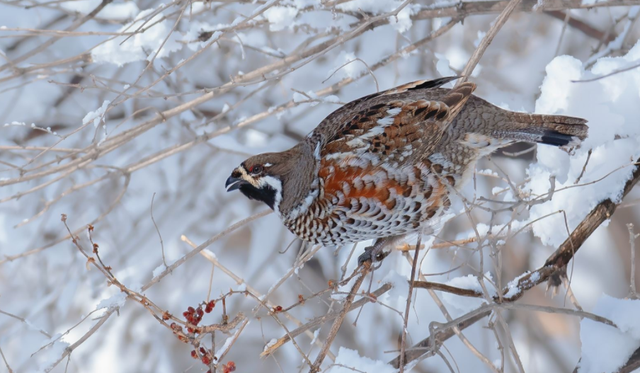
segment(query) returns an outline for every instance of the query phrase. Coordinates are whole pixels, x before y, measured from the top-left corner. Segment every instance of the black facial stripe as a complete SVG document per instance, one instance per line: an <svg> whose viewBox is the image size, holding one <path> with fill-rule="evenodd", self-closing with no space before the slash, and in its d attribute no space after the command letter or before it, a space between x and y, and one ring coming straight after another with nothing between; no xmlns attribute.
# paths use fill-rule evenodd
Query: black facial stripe
<svg viewBox="0 0 640 373"><path fill-rule="evenodd" d="M272 209L274 209L275 198L276 194L276 190L270 186L266 185L259 189L250 184L244 184L239 189L244 195L251 199L261 201L268 205Z"/></svg>

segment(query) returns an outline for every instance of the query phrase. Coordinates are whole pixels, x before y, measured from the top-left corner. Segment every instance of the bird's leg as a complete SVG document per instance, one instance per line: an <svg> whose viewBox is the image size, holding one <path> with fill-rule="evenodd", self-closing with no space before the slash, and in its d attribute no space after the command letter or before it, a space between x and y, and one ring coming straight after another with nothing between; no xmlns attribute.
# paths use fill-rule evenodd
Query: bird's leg
<svg viewBox="0 0 640 373"><path fill-rule="evenodd" d="M380 238L375 241L373 245L365 248L365 252L358 257L358 264L362 265L365 261L378 262L382 261L385 257L389 255L390 251L384 251L385 248L389 246L400 238L399 236L392 236L390 237Z"/></svg>

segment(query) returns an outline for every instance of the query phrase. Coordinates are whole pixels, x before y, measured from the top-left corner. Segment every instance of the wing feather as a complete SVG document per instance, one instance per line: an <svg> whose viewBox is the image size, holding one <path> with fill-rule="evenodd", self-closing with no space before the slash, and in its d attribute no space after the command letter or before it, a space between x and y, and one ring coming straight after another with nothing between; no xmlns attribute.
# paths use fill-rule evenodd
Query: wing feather
<svg viewBox="0 0 640 373"><path fill-rule="evenodd" d="M436 147L445 127L455 118L475 89L475 83L464 83L434 99L433 94L427 95L429 91L453 80L458 77L448 77L434 80L423 80L405 84L386 91L370 95L351 102L329 115L309 136L309 140L321 143L321 158L337 159L350 159L350 162L366 162L370 165L377 165L383 162L392 163L405 161L415 148L426 152L428 146Z"/></svg>

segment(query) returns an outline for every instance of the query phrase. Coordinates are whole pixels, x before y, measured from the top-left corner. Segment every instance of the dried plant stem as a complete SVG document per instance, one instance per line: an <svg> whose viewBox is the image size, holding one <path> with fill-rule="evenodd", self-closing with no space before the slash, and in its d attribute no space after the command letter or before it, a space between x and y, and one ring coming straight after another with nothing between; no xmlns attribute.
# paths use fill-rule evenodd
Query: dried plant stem
<svg viewBox="0 0 640 373"><path fill-rule="evenodd" d="M501 297L500 303L493 303L505 308L517 308L522 306L512 303L523 296L525 291L539 284L550 280L554 280L554 276L563 276L567 265L590 235L605 221L611 218L618 205L608 199L597 205L573 231L569 236L547 260L543 266L537 270L519 277L513 286L518 289L512 297ZM417 359L434 355L433 349L438 348L438 344L455 334L455 330L447 331L443 334L434 334L418 343L406 352L404 358L405 364ZM491 314L491 311L484 310L484 306L465 315L461 318L449 322L450 328L461 330ZM565 313L586 317L612 325L616 325L603 318L580 310L560 309L555 309L554 312ZM636 164L631 178L626 182L622 192L623 197L627 195L640 179L640 168ZM399 356L389 363L399 369L400 358ZM531 309L548 310L549 308L527 305L526 308ZM506 294L511 287L504 288L501 294ZM640 352L637 361L632 362L640 364ZM432 285L424 285L432 291ZM636 163L640 162L639 158ZM419 282L416 287L420 286ZM439 330L443 330L442 326Z"/></svg>
<svg viewBox="0 0 640 373"><path fill-rule="evenodd" d="M463 70L461 74L461 78L457 81L456 86L458 86L466 81L471 75L474 69L480 60L485 51L494 38L521 1L522 0L510 0L507 5L496 19L493 24L476 49Z"/></svg>
<svg viewBox="0 0 640 373"><path fill-rule="evenodd" d="M178 267L216 241L228 234L242 227L248 223L272 213L272 210L266 210L262 212L242 220L230 226L226 229L218 234L215 235L173 263L157 276L155 277L148 283L142 287L142 291L145 291L159 281Z"/></svg>
<svg viewBox="0 0 640 373"><path fill-rule="evenodd" d="M370 262L366 262L358 269L361 271L360 275L356 278L355 282L351 290L343 302L343 306L334 321L324 344L317 356L313 364L310 368L309 373L315 373L320 372L321 365L335 338L353 302L356 295L366 276L370 271Z"/></svg>
<svg viewBox="0 0 640 373"><path fill-rule="evenodd" d="M0 349L0 356L1 356L8 371L8 373L13 373L13 371L6 359L6 358L1 348Z"/></svg>
<svg viewBox="0 0 640 373"><path fill-rule="evenodd" d="M636 267L635 262L636 254L635 245L635 241L640 235L634 233L634 225L630 222L627 226L629 232L630 254L630 294L629 296L635 299L639 298L636 287L636 280L635 275Z"/></svg>
<svg viewBox="0 0 640 373"><path fill-rule="evenodd" d="M213 266L218 268L234 280L238 285L245 284L247 290L255 297L259 299L264 299L263 295L240 277L219 262L216 257L207 250L204 250L199 253L214 265ZM290 313L286 311L279 312L299 327L304 326L302 322L296 318ZM305 329L304 332L311 340L315 340L315 344L319 347L322 347L322 342L319 338L315 338L313 333L309 329ZM180 238L194 248L198 247L184 235ZM265 304L272 309L277 306L277 305L267 300L265 300ZM296 337L289 332L286 336L290 338ZM329 357L334 361L336 357L329 353ZM262 356L265 356L264 351Z"/></svg>
<svg viewBox="0 0 640 373"><path fill-rule="evenodd" d="M261 357L269 356L293 338L311 329L317 328L325 323L325 322L333 320L339 316L341 311L333 311L321 316L317 317L298 328L291 331L286 335L280 338L274 343L265 348L261 355ZM363 297L363 298L351 304L348 311L352 311L361 307L368 303L370 303L375 300L368 297ZM376 298L387 292L392 288L391 284L387 283L371 293L372 296Z"/></svg>
<svg viewBox="0 0 640 373"><path fill-rule="evenodd" d="M415 285L416 270L419 265L418 259L420 250L415 250L411 269L411 273L409 281L409 287L406 304L404 316L402 332L401 337L400 356L399 369L399 373L404 373L404 360L406 344L406 337L409 317L411 302ZM422 236L419 234L417 242L415 246L417 248L421 247Z"/></svg>

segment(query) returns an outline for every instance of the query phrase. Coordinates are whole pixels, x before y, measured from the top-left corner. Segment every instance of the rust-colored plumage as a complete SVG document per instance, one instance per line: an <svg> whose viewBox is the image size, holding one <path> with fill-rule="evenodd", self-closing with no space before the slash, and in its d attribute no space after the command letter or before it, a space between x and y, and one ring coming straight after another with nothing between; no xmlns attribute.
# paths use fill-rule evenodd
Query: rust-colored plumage
<svg viewBox="0 0 640 373"><path fill-rule="evenodd" d="M417 81L352 101L328 116L299 144L285 152L261 154L248 159L235 169L227 182L227 190L240 189L247 197L265 202L279 214L287 228L303 240L326 245L333 245L370 239L387 239L427 229L449 208L449 193L464 186L479 158L516 141L536 142L561 147L568 150L578 145L587 135L586 120L564 116L518 113L501 109L473 95L474 83L464 83L453 89L445 89L440 86L456 78L452 77L428 81Z"/></svg>

